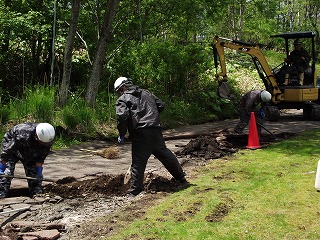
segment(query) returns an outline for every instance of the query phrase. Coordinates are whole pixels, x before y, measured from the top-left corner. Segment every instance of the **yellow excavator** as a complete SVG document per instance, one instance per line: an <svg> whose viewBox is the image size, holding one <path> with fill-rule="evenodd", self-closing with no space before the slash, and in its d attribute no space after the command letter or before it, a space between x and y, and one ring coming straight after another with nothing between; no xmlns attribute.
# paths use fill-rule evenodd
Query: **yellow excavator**
<svg viewBox="0 0 320 240"><path fill-rule="evenodd" d="M310 58L311 58L308 69L304 73L304 79L303 84L299 84L299 75L292 70L289 75L287 70L293 68L285 61L272 69L269 65L259 46L255 44L216 36L213 40L213 49L216 72L215 76L219 84L219 93L220 97L231 99L234 97L228 84L225 49L231 49L251 56L254 64L264 84L266 90L272 94L272 99L266 110L266 116L269 121L276 121L280 118L280 109L303 109L303 115L305 119L312 120L320 120L320 112L319 87L320 77L316 77L316 70L315 32L290 32L269 36L275 38L283 38L285 43L286 58L290 57L289 46L294 40L298 39L301 41L309 43Z"/></svg>

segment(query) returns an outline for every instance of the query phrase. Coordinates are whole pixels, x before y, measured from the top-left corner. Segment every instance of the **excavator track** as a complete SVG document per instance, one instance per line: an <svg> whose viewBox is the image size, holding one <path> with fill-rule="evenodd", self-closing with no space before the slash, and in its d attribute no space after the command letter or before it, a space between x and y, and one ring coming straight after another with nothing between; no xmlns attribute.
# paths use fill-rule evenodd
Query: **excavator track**
<svg viewBox="0 0 320 240"><path fill-rule="evenodd" d="M307 103L303 109L303 113L304 119L309 120L320 120L320 105L313 103Z"/></svg>
<svg viewBox="0 0 320 240"><path fill-rule="evenodd" d="M277 121L280 117L280 112L278 108L279 107L273 106L267 106L266 109L266 118L270 121Z"/></svg>

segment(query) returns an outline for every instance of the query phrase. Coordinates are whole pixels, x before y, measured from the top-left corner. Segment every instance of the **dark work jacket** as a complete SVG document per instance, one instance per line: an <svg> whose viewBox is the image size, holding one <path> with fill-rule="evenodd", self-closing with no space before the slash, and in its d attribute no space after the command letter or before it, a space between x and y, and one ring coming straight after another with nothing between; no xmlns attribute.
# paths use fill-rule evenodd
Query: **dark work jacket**
<svg viewBox="0 0 320 240"><path fill-rule="evenodd" d="M2 141L2 145L1 160L8 161L13 161L17 162L18 160L32 162L36 162L43 163L45 159L50 152L51 146L43 145L37 141L35 137L36 127L39 123L23 123L15 126L5 134Z"/></svg>
<svg viewBox="0 0 320 240"><path fill-rule="evenodd" d="M257 110L258 106L262 107L264 105L262 101L260 96L261 92L261 90L252 90L250 91L240 98L240 109L247 111L248 113L253 112L254 112Z"/></svg>
<svg viewBox="0 0 320 240"><path fill-rule="evenodd" d="M124 136L128 130L131 135L134 130L142 128L161 128L160 121L160 112L162 112L164 108L164 103L157 97L152 93L145 89L141 89L137 86L132 85L130 86L126 86L127 90L117 99L116 104L116 113L118 122L117 127L120 136Z"/></svg>

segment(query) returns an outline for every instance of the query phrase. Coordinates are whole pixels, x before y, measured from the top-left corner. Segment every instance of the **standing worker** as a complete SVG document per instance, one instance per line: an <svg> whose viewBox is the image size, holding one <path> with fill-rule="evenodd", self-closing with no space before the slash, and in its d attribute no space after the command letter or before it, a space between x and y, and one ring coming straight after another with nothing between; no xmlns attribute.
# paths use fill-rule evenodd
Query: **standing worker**
<svg viewBox="0 0 320 240"><path fill-rule="evenodd" d="M114 82L114 90L120 95L116 102L116 113L118 122L117 127L119 134L118 141L119 145L124 143L124 138L127 132L128 131L132 141L132 152L131 175L131 185L128 194L129 197L134 197L143 191L143 186L144 174L149 157L153 154L165 167L174 178L182 183L186 183L185 174L175 155L167 148L162 133L162 129L160 123L160 113L164 108L164 103L152 93L147 90L141 89L137 86L133 85L130 78L120 77Z"/></svg>
<svg viewBox="0 0 320 240"><path fill-rule="evenodd" d="M49 153L55 136L55 131L52 125L48 123L22 123L15 126L4 135L2 142L2 147L0 169L0 198L6 198L10 187L12 178L14 174L16 164L19 160L22 162L27 177L37 178L35 179L27 179L28 183L30 197L43 192L42 186L43 174L42 176L43 164L45 159ZM8 175L12 177L3 176Z"/></svg>
<svg viewBox="0 0 320 240"><path fill-rule="evenodd" d="M265 105L271 100L272 96L268 91L264 90L252 90L250 91L240 98L239 107L240 116L240 120L239 122L234 129L235 132L240 134L244 131L243 130L248 124L250 120L251 112L254 112L255 114L257 124L257 128L259 136L260 136L261 131L261 127L263 124L265 116Z"/></svg>
<svg viewBox="0 0 320 240"><path fill-rule="evenodd" d="M303 48L302 43L299 39L295 39L293 45L294 43L294 49L285 60L288 63L292 65L288 69L288 71L285 76L285 85L288 85L289 78L290 74L294 74L294 73L298 75L299 85L304 85L304 75L305 71L309 68L309 63L311 59L309 53Z"/></svg>

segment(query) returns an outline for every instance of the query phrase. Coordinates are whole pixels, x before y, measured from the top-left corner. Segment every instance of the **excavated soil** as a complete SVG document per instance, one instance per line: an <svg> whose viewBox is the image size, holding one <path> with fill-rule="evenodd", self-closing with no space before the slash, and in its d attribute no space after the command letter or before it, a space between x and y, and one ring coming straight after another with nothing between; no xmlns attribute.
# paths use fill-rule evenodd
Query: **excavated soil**
<svg viewBox="0 0 320 240"><path fill-rule="evenodd" d="M217 132L206 135L202 135L189 141L190 142L181 148L183 149L174 153L179 157L187 157L188 160L181 164L182 166L186 165L191 166L199 165L199 161L204 163L209 160L223 157L232 154L247 145L248 137L246 134L234 134L225 129ZM118 175L103 175L96 178L80 181L71 176L60 179L53 184L46 185L44 190L47 194L54 195L58 195L63 198L76 198L83 195L98 194L106 196L124 196L128 189L128 185L123 185L124 174ZM145 192L149 193L160 192L175 192L180 185L172 179L170 180L155 173L146 173L144 184ZM284 133L269 135L271 134L263 134L260 141L261 147L263 147L273 142L283 140L295 135L295 133L290 133L284 132ZM27 194L27 189L15 189L10 191L11 197L18 196Z"/></svg>
<svg viewBox="0 0 320 240"><path fill-rule="evenodd" d="M95 239L95 237L110 235L118 229L122 227L120 222L127 222L144 214L145 209L159 201L166 195L189 186L188 184L181 184L173 179L169 179L154 173L146 173L144 184L146 193L133 199L131 199L125 196L129 186L123 183L124 178L124 174L118 175L104 175L91 179L80 181L71 176L61 179L54 183L45 186L45 203L42 207L22 216L18 217L14 220L33 221L48 223L57 222L66 226L60 231L61 235L60 239ZM181 164L186 172L190 172L199 165L204 165L210 160L233 154L246 145L248 140L248 135L236 135L226 130L222 130L217 132L206 135L202 135L190 140L185 146L179 146L181 150L177 151L175 155L188 159ZM233 204L230 199L226 199L226 201L212 213L207 216L206 221L210 222L215 221L221 221L231 208ZM279 134L262 134L260 143L263 148L273 142L289 138L295 133L281 133ZM122 215L117 213L120 211L125 212L125 220L120 221L116 220L112 216L106 223L92 222L96 217L108 215L113 216L115 213L119 219ZM18 239L14 230L9 228L2 232L3 240L6 235L8 239ZM10 191L10 197L19 196L27 196L27 189L15 189Z"/></svg>

